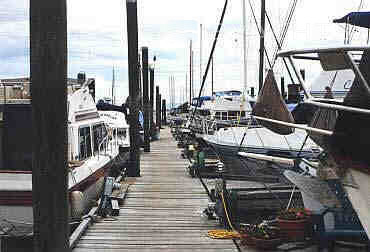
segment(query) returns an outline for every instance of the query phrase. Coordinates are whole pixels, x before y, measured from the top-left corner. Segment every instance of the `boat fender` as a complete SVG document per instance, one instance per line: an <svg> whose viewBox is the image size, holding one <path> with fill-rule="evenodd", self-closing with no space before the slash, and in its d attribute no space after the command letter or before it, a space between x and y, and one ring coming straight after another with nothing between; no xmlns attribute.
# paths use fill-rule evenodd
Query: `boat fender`
<svg viewBox="0 0 370 252"><path fill-rule="evenodd" d="M75 218L77 219L81 218L84 212L85 208L85 197L82 191L72 191L70 195L70 200L71 214L71 218Z"/></svg>

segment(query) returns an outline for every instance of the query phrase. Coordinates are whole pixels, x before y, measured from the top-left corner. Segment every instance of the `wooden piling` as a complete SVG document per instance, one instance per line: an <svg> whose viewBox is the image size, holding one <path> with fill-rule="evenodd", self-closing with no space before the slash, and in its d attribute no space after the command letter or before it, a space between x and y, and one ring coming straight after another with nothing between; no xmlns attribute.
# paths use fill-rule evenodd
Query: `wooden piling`
<svg viewBox="0 0 370 252"><path fill-rule="evenodd" d="M67 135L67 31L66 0L30 0L30 71L32 102L33 140L32 181L32 193L34 224L34 251L41 252L59 252L70 251L69 244L69 229L68 196Z"/></svg>
<svg viewBox="0 0 370 252"><path fill-rule="evenodd" d="M160 105L159 90L159 86L156 86L156 125L158 129L158 132L160 132Z"/></svg>
<svg viewBox="0 0 370 252"><path fill-rule="evenodd" d="M159 105L158 103L159 107L159 113L158 111L159 119L159 132L160 130L161 128L162 130L162 119L161 121L162 111L161 113L162 109L161 107L162 103L161 94L159 94Z"/></svg>
<svg viewBox="0 0 370 252"><path fill-rule="evenodd" d="M140 141L138 123L138 118L140 102L139 91L138 51L138 34L137 11L137 0L126 0L127 18L127 27L128 49L128 68L129 70L128 74L129 78L129 91L130 101L129 108L130 112L129 116L130 128L130 158L128 170L128 176L132 177L136 177L140 176Z"/></svg>
<svg viewBox="0 0 370 252"><path fill-rule="evenodd" d="M281 84L280 82L281 88L281 94L284 99L286 99L285 90L285 82L284 77L281 77Z"/></svg>
<svg viewBox="0 0 370 252"><path fill-rule="evenodd" d="M150 99L149 97L150 103L150 116L149 116L150 132L151 136L153 136L155 132L155 128L153 127L154 123L153 122L154 104L154 68L150 68L150 90L149 88L150 95Z"/></svg>
<svg viewBox="0 0 370 252"><path fill-rule="evenodd" d="M162 110L161 108L162 116L162 123L163 125L167 125L166 116L166 99L163 99L162 102Z"/></svg>
<svg viewBox="0 0 370 252"><path fill-rule="evenodd" d="M148 89L149 89L148 80L148 47L142 47L142 78L143 98L144 118L144 152L150 152L150 124L149 120L150 109Z"/></svg>

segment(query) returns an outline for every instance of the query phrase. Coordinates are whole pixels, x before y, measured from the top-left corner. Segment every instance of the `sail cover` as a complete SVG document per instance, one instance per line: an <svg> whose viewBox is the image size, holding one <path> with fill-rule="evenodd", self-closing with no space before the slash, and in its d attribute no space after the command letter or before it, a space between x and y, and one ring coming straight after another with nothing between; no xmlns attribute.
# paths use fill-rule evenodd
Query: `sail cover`
<svg viewBox="0 0 370 252"><path fill-rule="evenodd" d="M334 19L333 22L336 23L346 23L361 27L368 28L370 28L370 12L350 12L350 13L343 17L338 19Z"/></svg>
<svg viewBox="0 0 370 252"><path fill-rule="evenodd" d="M292 115L288 109L281 95L276 82L273 71L270 69L266 77L262 90L261 90L256 103L253 109L252 114L253 115L286 122L290 123L294 123L294 119ZM290 127L264 121L260 120L259 123L263 126L267 128L276 133L283 135L287 135L293 133L294 129Z"/></svg>

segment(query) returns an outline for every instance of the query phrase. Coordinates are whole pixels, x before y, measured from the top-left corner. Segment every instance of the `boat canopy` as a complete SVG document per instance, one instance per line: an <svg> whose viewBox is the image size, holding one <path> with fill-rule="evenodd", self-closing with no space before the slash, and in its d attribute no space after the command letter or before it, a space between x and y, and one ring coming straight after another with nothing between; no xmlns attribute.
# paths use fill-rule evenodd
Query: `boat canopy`
<svg viewBox="0 0 370 252"><path fill-rule="evenodd" d="M352 25L366 28L370 28L370 12L350 12L350 13L343 17L338 19L334 19L333 22L334 23L345 23L352 24Z"/></svg>
<svg viewBox="0 0 370 252"><path fill-rule="evenodd" d="M214 92L214 96L239 96L243 93L241 91L235 90L230 90L226 91L218 91Z"/></svg>
<svg viewBox="0 0 370 252"><path fill-rule="evenodd" d="M199 97L194 97L192 100L192 104L193 106L197 106L197 102L199 98L199 105L198 105L199 107L202 106L203 102L206 101L210 100L213 98L210 96L203 96Z"/></svg>

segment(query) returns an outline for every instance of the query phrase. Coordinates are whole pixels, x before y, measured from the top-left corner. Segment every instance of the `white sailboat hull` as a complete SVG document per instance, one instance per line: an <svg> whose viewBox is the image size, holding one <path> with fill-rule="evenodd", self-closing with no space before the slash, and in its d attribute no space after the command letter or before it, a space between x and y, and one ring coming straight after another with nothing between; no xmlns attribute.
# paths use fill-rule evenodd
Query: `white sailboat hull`
<svg viewBox="0 0 370 252"><path fill-rule="evenodd" d="M370 217L369 219L370 211L370 175L359 171L354 169L349 169L349 173L350 172L354 180L357 185L356 187L352 186L344 185L344 187L348 195L349 200L351 201L353 207L356 212L365 231L368 237L370 238Z"/></svg>

